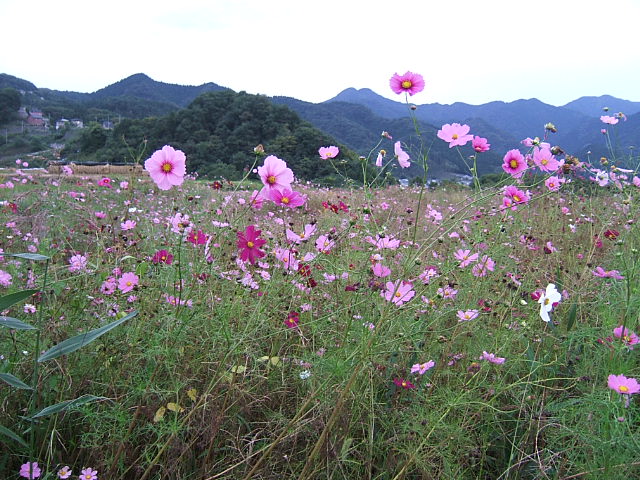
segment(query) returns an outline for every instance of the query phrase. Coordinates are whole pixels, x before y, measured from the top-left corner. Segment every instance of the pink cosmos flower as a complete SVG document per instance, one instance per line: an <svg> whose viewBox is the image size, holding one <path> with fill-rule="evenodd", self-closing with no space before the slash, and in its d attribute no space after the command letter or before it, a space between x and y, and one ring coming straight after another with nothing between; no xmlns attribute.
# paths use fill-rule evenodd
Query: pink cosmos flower
<svg viewBox="0 0 640 480"><path fill-rule="evenodd" d="M154 152L150 158L145 161L145 170L149 172L151 178L161 190L168 190L175 186L182 185L186 171L186 157L183 151L177 150L166 144L162 149Z"/></svg>
<svg viewBox="0 0 640 480"><path fill-rule="evenodd" d="M464 311L460 310L457 312L457 316L459 320L459 322L464 322L473 320L477 318L479 314L478 310L473 309L471 310Z"/></svg>
<svg viewBox="0 0 640 480"><path fill-rule="evenodd" d="M435 362L432 360L427 362L420 364L421 363L415 364L411 367L411 373L417 373L420 375L424 375L427 371L435 366Z"/></svg>
<svg viewBox="0 0 640 480"><path fill-rule="evenodd" d="M484 255L472 269L472 274L476 277L483 277L487 275L489 271L494 271L495 265L495 261L490 257Z"/></svg>
<svg viewBox="0 0 640 480"><path fill-rule="evenodd" d="M524 157L518 149L512 149L507 152L503 158L503 163L502 167L505 172L509 174L514 178L520 178L523 174L523 173L527 168L527 164Z"/></svg>
<svg viewBox="0 0 640 480"><path fill-rule="evenodd" d="M471 128L467 125L461 125L457 122L452 124L444 124L437 133L437 137L449 143L449 148L456 146L463 146L469 141L473 140L473 136L468 133Z"/></svg>
<svg viewBox="0 0 640 480"><path fill-rule="evenodd" d="M617 270L605 271L601 266L597 266L595 270L591 272L593 275L602 278L612 278L617 280L621 280L625 278L620 274L621 273Z"/></svg>
<svg viewBox="0 0 640 480"><path fill-rule="evenodd" d="M288 187L283 187L282 189L278 189L274 188L270 190L269 197L272 201L278 205L283 206L290 208L294 208L302 206L306 203L306 197L298 192L290 190Z"/></svg>
<svg viewBox="0 0 640 480"><path fill-rule="evenodd" d="M288 241L293 242L297 244L301 243L301 242L309 240L311 236L316 232L317 226L314 224L306 224L303 231L299 235L290 229L286 229L286 236Z"/></svg>
<svg viewBox="0 0 640 480"><path fill-rule="evenodd" d="M633 185L639 188L640 188L640 177L636 176L634 176L632 180Z"/></svg>
<svg viewBox="0 0 640 480"><path fill-rule="evenodd" d="M69 466L64 466L64 467L59 470L58 469L57 475L59 479L63 480L67 479L72 475L72 471Z"/></svg>
<svg viewBox="0 0 640 480"><path fill-rule="evenodd" d="M294 178L292 170L288 168L286 162L273 155L270 155L265 158L263 165L257 169L259 175L264 186L261 191L261 195L266 198L270 198L270 193L272 190L289 189Z"/></svg>
<svg viewBox="0 0 640 480"><path fill-rule="evenodd" d="M103 177L102 179L98 181L98 186L102 186L104 187L111 188L111 179L107 177Z"/></svg>
<svg viewBox="0 0 640 480"><path fill-rule="evenodd" d="M533 161L535 165L543 171L551 173L557 171L561 165L560 163L551 152L550 148L540 148L536 146L533 151Z"/></svg>
<svg viewBox="0 0 640 480"><path fill-rule="evenodd" d="M545 185L548 189L550 191L558 191L563 183L565 183L566 180L564 178L560 178L556 176L551 176L545 180Z"/></svg>
<svg viewBox="0 0 640 480"><path fill-rule="evenodd" d="M209 239L209 236L199 229L197 232L191 231L188 236L186 240L194 245L202 245L206 244Z"/></svg>
<svg viewBox="0 0 640 480"><path fill-rule="evenodd" d="M33 479L40 477L41 473L41 470L37 462L28 462L21 465L20 472L19 470L19 475L24 478Z"/></svg>
<svg viewBox="0 0 640 480"><path fill-rule="evenodd" d="M331 238L326 235L322 235L317 238L315 244L316 248L319 252L324 253L329 253L331 249L335 246L335 241L331 240Z"/></svg>
<svg viewBox="0 0 640 480"><path fill-rule="evenodd" d="M373 245L378 249L387 249L396 250L400 245L400 240L396 239L391 236L387 236L381 237L380 235L376 235L376 237L374 238L370 236L365 237L365 240Z"/></svg>
<svg viewBox="0 0 640 480"><path fill-rule="evenodd" d="M475 136L472 141L472 146L475 151L479 153L484 152L490 150L490 145L487 140L488 139L477 136Z"/></svg>
<svg viewBox="0 0 640 480"><path fill-rule="evenodd" d="M152 260L153 264L164 263L168 265L171 265L172 262L174 257L167 250L163 249L158 251L153 255Z"/></svg>
<svg viewBox="0 0 640 480"><path fill-rule="evenodd" d="M326 147L320 147L318 151L319 154L322 159L329 159L337 157L339 153L339 148L335 146L330 146Z"/></svg>
<svg viewBox="0 0 640 480"><path fill-rule="evenodd" d="M296 328L299 322L299 313L294 311L290 311L286 319L284 321L285 325L289 328Z"/></svg>
<svg viewBox="0 0 640 480"><path fill-rule="evenodd" d="M262 208L264 198L262 196L259 191L255 190L254 190L251 195L250 202L251 207L258 210Z"/></svg>
<svg viewBox="0 0 640 480"><path fill-rule="evenodd" d="M460 249L453 254L455 258L460 261L459 267L464 268L472 263L478 259L479 255L478 253L471 254L471 250L466 250Z"/></svg>
<svg viewBox="0 0 640 480"><path fill-rule="evenodd" d="M622 339L626 346L628 346L632 350L634 345L640 343L640 338L632 331L621 325L613 329L613 333L616 338Z"/></svg>
<svg viewBox="0 0 640 480"><path fill-rule="evenodd" d="M378 153L375 163L376 166L378 167L382 167L383 165L383 159L386 154L386 151L384 150L380 150Z"/></svg>
<svg viewBox="0 0 640 480"><path fill-rule="evenodd" d="M135 286L137 286L139 282L139 277L135 273L131 272L127 272L122 275L118 281L118 289L123 293L127 293L133 290Z"/></svg>
<svg viewBox="0 0 640 480"><path fill-rule="evenodd" d="M425 284L429 284L431 279L439 276L439 275L437 267L433 266L427 266L423 272L419 275L419 279Z"/></svg>
<svg viewBox="0 0 640 480"><path fill-rule="evenodd" d="M259 238L262 230L257 230L253 224L246 227L245 232L237 232L237 239L238 237L237 246L240 251L241 249L240 257L244 262L248 261L252 264L254 264L257 258L262 258L267 254L259 248L266 243L266 240Z"/></svg>
<svg viewBox="0 0 640 480"><path fill-rule="evenodd" d="M520 190L516 187L511 185L512 186L506 186L504 190L504 195L501 209L511 208L511 210L516 210L518 204L526 204L530 199L529 195L525 192Z"/></svg>
<svg viewBox="0 0 640 480"><path fill-rule="evenodd" d="M601 116L600 119L603 123L613 125L617 124L619 122L618 118L611 116Z"/></svg>
<svg viewBox="0 0 640 480"><path fill-rule="evenodd" d="M12 277L8 272L1 270L0 271L0 286L4 287L8 287L11 286L12 282Z"/></svg>
<svg viewBox="0 0 640 480"><path fill-rule="evenodd" d="M79 476L79 480L97 480L98 478L97 473L98 475L98 471L94 470L90 467L85 469L81 470L81 475Z"/></svg>
<svg viewBox="0 0 640 480"><path fill-rule="evenodd" d="M635 394L640 392L640 385L635 378L628 378L621 374L619 375L614 375L612 374L608 376L608 387L613 390L621 394L628 395Z"/></svg>
<svg viewBox="0 0 640 480"><path fill-rule="evenodd" d="M496 357L494 353L489 353L485 351L483 351L483 353L481 357L479 357L480 360L484 360L495 364L502 364L506 361L504 357Z"/></svg>
<svg viewBox="0 0 640 480"><path fill-rule="evenodd" d="M382 297L398 306L400 306L412 299L415 295L415 291L414 291L411 283L398 280L395 283L390 281L386 283L386 289L380 293Z"/></svg>
<svg viewBox="0 0 640 480"><path fill-rule="evenodd" d="M74 273L80 272L87 271L87 257L83 255L73 255L69 260L69 266L68 268L69 272Z"/></svg>
<svg viewBox="0 0 640 480"><path fill-rule="evenodd" d="M390 78L390 87L394 93L399 94L406 92L411 96L422 91L425 86L424 78L419 74L408 71L403 75L399 75L396 73Z"/></svg>
<svg viewBox="0 0 640 480"><path fill-rule="evenodd" d="M102 219L106 218L106 213L105 213L101 211L95 211L94 214L96 218Z"/></svg>
<svg viewBox="0 0 640 480"><path fill-rule="evenodd" d="M373 273L376 277L383 278L388 276L392 273L390 268L385 266L378 262L377 262L373 265L372 269Z"/></svg>
<svg viewBox="0 0 640 480"><path fill-rule="evenodd" d="M135 221L131 220L125 220L127 221L121 223L121 230L124 231L131 230L135 228L137 224Z"/></svg>
<svg viewBox="0 0 640 480"><path fill-rule="evenodd" d="M394 152L398 160L398 164L403 168L408 168L410 165L410 157L407 153L403 151L400 140L394 143Z"/></svg>

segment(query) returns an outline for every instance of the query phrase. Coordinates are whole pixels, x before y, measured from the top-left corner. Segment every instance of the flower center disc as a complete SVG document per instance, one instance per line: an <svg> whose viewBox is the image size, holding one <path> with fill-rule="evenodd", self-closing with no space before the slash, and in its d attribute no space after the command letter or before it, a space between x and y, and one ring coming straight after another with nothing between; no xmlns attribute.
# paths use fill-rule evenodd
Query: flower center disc
<svg viewBox="0 0 640 480"><path fill-rule="evenodd" d="M172 164L168 163L164 163L161 168L163 172L168 173L170 173L171 172L173 168Z"/></svg>
<svg viewBox="0 0 640 480"><path fill-rule="evenodd" d="M402 82L402 88L407 89L411 88L412 86L412 82L408 80L406 80Z"/></svg>

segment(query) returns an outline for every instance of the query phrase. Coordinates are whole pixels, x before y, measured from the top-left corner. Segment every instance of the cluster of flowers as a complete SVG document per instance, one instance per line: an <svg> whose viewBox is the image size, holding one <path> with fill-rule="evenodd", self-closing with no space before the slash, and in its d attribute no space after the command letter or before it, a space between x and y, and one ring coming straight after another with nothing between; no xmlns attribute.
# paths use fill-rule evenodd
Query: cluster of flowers
<svg viewBox="0 0 640 480"><path fill-rule="evenodd" d="M28 462L20 466L19 476L23 478L32 479L40 478L42 474L42 470L38 463L39 462ZM98 480L98 471L89 467L81 470L81 474L78 476L78 480ZM64 466L57 471L56 476L57 478L65 480L70 478L72 474L72 469L68 466Z"/></svg>

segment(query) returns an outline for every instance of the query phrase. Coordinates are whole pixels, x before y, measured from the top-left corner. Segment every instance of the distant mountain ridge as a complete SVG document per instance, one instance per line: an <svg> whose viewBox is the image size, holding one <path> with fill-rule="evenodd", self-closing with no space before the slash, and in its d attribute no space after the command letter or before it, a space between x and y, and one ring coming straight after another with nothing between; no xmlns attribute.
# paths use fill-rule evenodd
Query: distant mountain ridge
<svg viewBox="0 0 640 480"><path fill-rule="evenodd" d="M527 137L543 137L547 134L547 141L560 146L567 152L587 159L610 155L601 128L610 128L599 120L600 115L624 112L628 121L621 121L615 126L616 156L629 155L629 147L640 147L640 103L605 95L597 97L582 97L559 107L546 104L536 99L522 99L511 102L495 101L479 105L457 102L450 105L437 104L417 104L414 113L424 134L422 140L431 151L434 167L430 172L444 175L465 173L467 168L455 149L449 150L447 145L436 137L435 133L444 123L466 123L471 126L471 133L487 138L492 146L491 151L484 155L479 170L485 172L496 171L505 152L510 149L521 147L520 141ZM53 118L96 118L117 115L127 118L160 117L185 108L203 93L233 90L213 83L191 86L178 85L155 81L143 73L137 73L92 93L69 92L38 88L33 83L5 74L0 74L0 88L10 87L25 91L24 101L40 108ZM273 103L286 105L302 118L362 155L367 155L380 139L380 131L387 130L397 139L410 143L417 141L412 123L408 119L408 104L383 97L368 89L347 88L331 99L317 104L286 97L275 97L270 99ZM558 132L550 134L544 130L544 125L550 122L557 127ZM463 155L470 155L469 147L463 147Z"/></svg>

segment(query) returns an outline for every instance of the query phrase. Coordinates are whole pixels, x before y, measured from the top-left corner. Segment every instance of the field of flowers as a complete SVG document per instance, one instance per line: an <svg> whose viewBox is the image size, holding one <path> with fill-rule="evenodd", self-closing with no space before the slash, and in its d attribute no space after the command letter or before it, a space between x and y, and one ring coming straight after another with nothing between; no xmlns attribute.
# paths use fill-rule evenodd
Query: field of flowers
<svg viewBox="0 0 640 480"><path fill-rule="evenodd" d="M617 168L614 157L592 165L551 146L554 125L546 125L541 138L526 139L504 155L504 181L487 187L476 178L472 186L370 188L373 178L358 188L328 189L298 182L286 162L256 147L256 165L243 183L198 181L187 174L189 154L167 146L144 159L145 177L95 178L77 175L67 166L60 176L39 176L21 168L0 179L0 412L0 478L95 479L624 479L640 477L640 430L638 336L640 313L638 209L640 182L636 172ZM469 125L447 124L432 141L446 141L467 159L472 174L477 157L489 149L491 140L471 135ZM415 160L428 167L428 156L383 134L367 160L382 168L394 161L404 168ZM392 77L391 88L411 96L425 87L421 77L410 73ZM333 162L341 156L336 146L319 146L318 162ZM620 117L602 119L612 129Z"/></svg>

